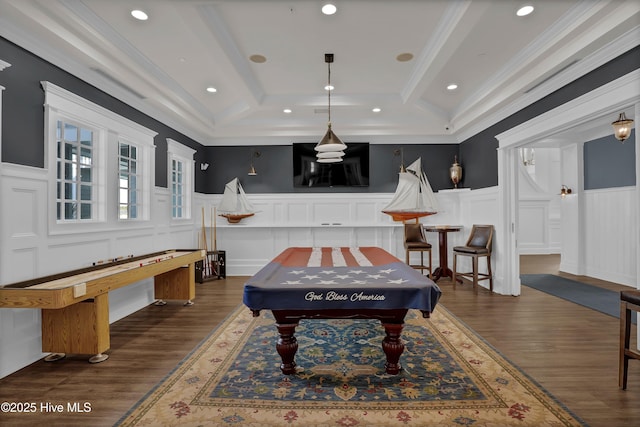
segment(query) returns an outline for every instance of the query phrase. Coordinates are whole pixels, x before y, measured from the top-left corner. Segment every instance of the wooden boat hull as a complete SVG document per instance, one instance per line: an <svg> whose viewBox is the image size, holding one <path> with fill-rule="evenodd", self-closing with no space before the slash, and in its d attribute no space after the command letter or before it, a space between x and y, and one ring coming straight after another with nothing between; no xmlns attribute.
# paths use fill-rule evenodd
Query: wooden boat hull
<svg viewBox="0 0 640 427"><path fill-rule="evenodd" d="M419 218L435 214L438 212L400 212L386 211L382 211L382 212L391 216L394 221L401 222L405 222L413 220L417 222L418 218Z"/></svg>
<svg viewBox="0 0 640 427"><path fill-rule="evenodd" d="M228 222L233 224L238 223L243 219L254 215L254 213L248 213L244 214L220 214L219 216L226 218Z"/></svg>

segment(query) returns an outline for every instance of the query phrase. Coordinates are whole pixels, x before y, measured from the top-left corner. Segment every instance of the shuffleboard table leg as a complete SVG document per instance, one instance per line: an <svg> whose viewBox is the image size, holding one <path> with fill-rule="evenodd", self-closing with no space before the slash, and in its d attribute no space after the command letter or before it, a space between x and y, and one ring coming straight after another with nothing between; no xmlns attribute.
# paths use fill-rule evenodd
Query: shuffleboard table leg
<svg viewBox="0 0 640 427"><path fill-rule="evenodd" d="M294 374L296 371L296 364L294 360L298 347L297 339L295 338L294 334L297 324L276 324L279 334L279 338L276 345L276 349L282 360L282 364L280 366L282 373L286 375Z"/></svg>
<svg viewBox="0 0 640 427"><path fill-rule="evenodd" d="M194 302L191 300L189 300L182 305L186 306L190 306L194 305Z"/></svg>
<svg viewBox="0 0 640 427"><path fill-rule="evenodd" d="M167 302L161 299L156 300L153 304L153 305L158 306L163 306L167 304Z"/></svg>
<svg viewBox="0 0 640 427"><path fill-rule="evenodd" d="M54 362L62 359L66 357L66 354L64 353L52 353L47 356L44 359L45 362Z"/></svg>
<svg viewBox="0 0 640 427"><path fill-rule="evenodd" d="M401 338L401 333L403 328L403 324L385 323L383 325L385 329L386 335L382 343L382 347L387 359L385 366L386 373L393 375L398 374L402 368L399 362L400 357L404 350L404 344Z"/></svg>
<svg viewBox="0 0 640 427"><path fill-rule="evenodd" d="M93 364L102 362L108 359L109 357L109 355L102 353L98 353L89 359L89 363L91 363Z"/></svg>

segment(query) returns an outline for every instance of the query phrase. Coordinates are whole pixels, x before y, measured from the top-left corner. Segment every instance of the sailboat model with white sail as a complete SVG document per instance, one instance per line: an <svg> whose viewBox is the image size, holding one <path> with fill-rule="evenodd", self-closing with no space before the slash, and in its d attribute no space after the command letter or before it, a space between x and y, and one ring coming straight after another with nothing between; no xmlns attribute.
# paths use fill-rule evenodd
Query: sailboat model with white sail
<svg viewBox="0 0 640 427"><path fill-rule="evenodd" d="M247 198L245 193L237 177L236 177L225 185L222 201L220 203L217 209L220 213L219 215L227 219L228 223L237 223L247 217L253 216L256 210Z"/></svg>
<svg viewBox="0 0 640 427"><path fill-rule="evenodd" d="M428 180L421 167L421 158L419 158L406 168L406 171L399 172L399 181L394 195L391 201L387 206L383 208L382 212L391 216L394 221L406 221L415 219L418 223L418 218L430 215L436 214L438 210L438 204Z"/></svg>

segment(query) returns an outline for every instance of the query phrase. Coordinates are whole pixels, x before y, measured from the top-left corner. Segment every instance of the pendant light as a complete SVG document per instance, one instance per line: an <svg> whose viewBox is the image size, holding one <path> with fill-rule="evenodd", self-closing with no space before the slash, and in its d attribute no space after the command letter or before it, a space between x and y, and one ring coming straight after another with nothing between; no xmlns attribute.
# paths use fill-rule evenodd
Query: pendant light
<svg viewBox="0 0 640 427"><path fill-rule="evenodd" d="M318 163L334 163L342 161L343 152L347 147L333 132L331 126L330 97L331 99L331 75L330 66L333 61L334 55L330 53L325 53L325 61L328 65L328 128L326 133L320 142L316 145L315 149L318 153ZM332 155L326 155L320 156L320 153L332 153Z"/></svg>
<svg viewBox="0 0 640 427"><path fill-rule="evenodd" d="M624 143L625 140L630 136L634 121L631 119L627 119L624 112L620 114L618 120L614 121L612 125L614 129L614 134L615 138Z"/></svg>

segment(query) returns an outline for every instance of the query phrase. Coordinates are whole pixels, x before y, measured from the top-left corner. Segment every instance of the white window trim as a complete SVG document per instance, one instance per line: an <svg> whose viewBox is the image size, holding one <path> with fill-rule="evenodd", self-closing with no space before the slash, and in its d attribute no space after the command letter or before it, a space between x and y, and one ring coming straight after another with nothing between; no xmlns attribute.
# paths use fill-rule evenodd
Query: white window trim
<svg viewBox="0 0 640 427"><path fill-rule="evenodd" d="M194 190L194 157L196 150L190 148L170 138L167 138L167 172L169 192L172 195L171 183L172 161L175 160L182 162L186 169L183 171L185 199L184 214L182 218L173 218L173 214L170 213L171 221L176 222L192 221L192 201ZM170 203L170 208L174 207Z"/></svg>
<svg viewBox="0 0 640 427"><path fill-rule="evenodd" d="M119 192L119 160L120 156L119 147L119 143L125 143L131 146L136 146L138 155L137 160L137 167L141 181L137 183L140 191L140 199L137 206L138 212L137 218L131 218L121 219L119 213L119 195L116 200L116 206L117 210L116 217L119 222L129 222L146 221L150 220L151 204L152 183L155 176L155 146L151 140L151 147L147 144L142 144L137 141L132 141L128 138L120 135L115 143L117 152L116 159L118 163L116 167L116 174L118 178L116 181L116 188Z"/></svg>
<svg viewBox="0 0 640 427"><path fill-rule="evenodd" d="M50 82L41 81L45 93L44 112L44 149L49 186L49 206L48 224L49 234L62 234L79 231L88 231L99 230L117 222L118 205L117 192L118 184L117 155L118 149L117 144L112 143L115 136L116 141L120 138L138 146L142 153L141 160L143 171L143 212L141 220L150 220L151 200L155 166L155 147L153 140L157 133L92 102L85 99ZM82 222L58 222L56 214L56 126L58 120L70 121L95 130L95 183L97 215L92 221Z"/></svg>

